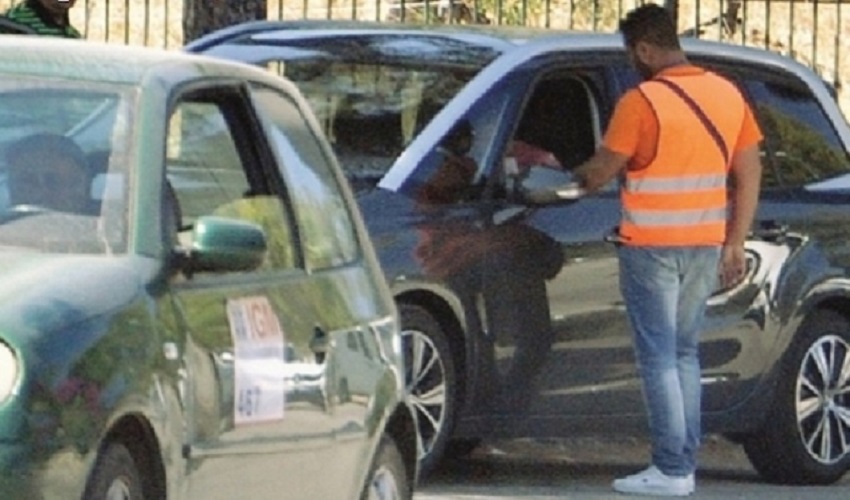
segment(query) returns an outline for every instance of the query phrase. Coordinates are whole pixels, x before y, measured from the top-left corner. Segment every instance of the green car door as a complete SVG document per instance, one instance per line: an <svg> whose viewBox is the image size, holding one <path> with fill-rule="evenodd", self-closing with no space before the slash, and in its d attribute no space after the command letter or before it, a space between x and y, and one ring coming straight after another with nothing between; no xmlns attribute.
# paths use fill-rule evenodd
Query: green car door
<svg viewBox="0 0 850 500"><path fill-rule="evenodd" d="M189 442L184 451L190 458L188 493L193 498L269 495L267 479L284 470L298 472L298 477L287 490L274 492L278 498L303 498L304 479L327 485L328 495L355 475L364 473L362 462L369 434L367 404L343 404L353 400L347 387L345 398L339 396L340 380L334 354L337 337L370 331L370 324L389 314L373 305L380 304L373 276L365 269L346 203L335 180L314 172L317 158L301 159L305 139L298 141L300 151L281 157L282 146L293 147L283 135L277 139L255 112L243 88L211 87L191 90L176 102L169 121L164 197L176 223L175 248L202 261L196 269L172 278L176 326L188 333L183 353L189 382L185 396ZM254 235L261 252L216 252L207 267L201 257L212 248L230 243L215 232L244 226L243 234ZM375 369L363 392L373 393L381 373ZM287 177L286 162L303 169ZM272 146L264 152L258 137L268 137ZM297 113L292 123L304 127L305 119ZM368 351L361 349L358 354L367 361ZM290 111L300 113L293 100Z"/></svg>

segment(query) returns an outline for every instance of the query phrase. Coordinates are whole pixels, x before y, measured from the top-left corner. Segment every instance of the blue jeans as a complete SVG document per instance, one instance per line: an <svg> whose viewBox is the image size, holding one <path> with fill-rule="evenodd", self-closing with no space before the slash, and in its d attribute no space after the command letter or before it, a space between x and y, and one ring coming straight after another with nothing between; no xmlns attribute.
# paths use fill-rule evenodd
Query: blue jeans
<svg viewBox="0 0 850 500"><path fill-rule="evenodd" d="M620 286L633 332L636 356L647 411L652 448L652 463L666 475L683 476L696 470L696 455L701 439L701 378L698 354L699 338L707 300L718 284L719 247L632 247L624 245L619 248Z"/></svg>

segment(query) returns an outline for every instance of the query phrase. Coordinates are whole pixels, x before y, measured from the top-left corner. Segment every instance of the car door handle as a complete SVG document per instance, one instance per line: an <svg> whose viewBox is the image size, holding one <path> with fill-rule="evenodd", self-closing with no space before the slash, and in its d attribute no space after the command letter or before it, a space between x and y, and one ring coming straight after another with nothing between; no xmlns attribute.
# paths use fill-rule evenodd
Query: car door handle
<svg viewBox="0 0 850 500"><path fill-rule="evenodd" d="M330 341L329 337L325 330L318 326L317 325L314 329L313 335L309 343L310 350L315 354L315 356L317 363L323 363L329 349Z"/></svg>

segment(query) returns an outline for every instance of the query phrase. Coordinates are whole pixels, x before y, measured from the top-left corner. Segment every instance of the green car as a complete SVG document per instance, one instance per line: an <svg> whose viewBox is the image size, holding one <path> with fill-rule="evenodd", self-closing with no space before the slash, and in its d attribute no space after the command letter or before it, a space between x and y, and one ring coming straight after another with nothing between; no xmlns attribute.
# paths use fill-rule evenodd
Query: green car
<svg viewBox="0 0 850 500"><path fill-rule="evenodd" d="M411 498L417 475L415 426L405 391L398 316L349 188L312 112L293 84L250 66L180 53L85 42L9 35L0 40L0 499Z"/></svg>

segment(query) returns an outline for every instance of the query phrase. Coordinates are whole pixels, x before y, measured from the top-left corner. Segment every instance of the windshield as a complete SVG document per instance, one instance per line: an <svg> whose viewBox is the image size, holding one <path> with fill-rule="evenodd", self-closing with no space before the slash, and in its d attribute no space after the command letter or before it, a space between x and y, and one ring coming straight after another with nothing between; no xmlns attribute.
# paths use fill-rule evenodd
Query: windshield
<svg viewBox="0 0 850 500"><path fill-rule="evenodd" d="M0 247L25 248L47 252L66 253L117 253L126 250L126 177L129 129L129 104L131 100L126 87L6 75L0 84Z"/></svg>
<svg viewBox="0 0 850 500"><path fill-rule="evenodd" d="M346 173L355 188L376 183L416 135L483 67L498 55L495 49L452 38L424 36L402 37L375 35L253 40L255 43L273 45L272 49L261 51L264 56L260 64L294 82L310 104Z"/></svg>

